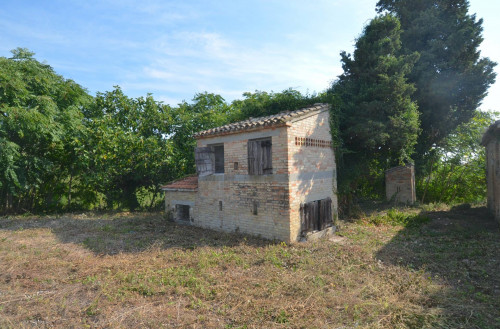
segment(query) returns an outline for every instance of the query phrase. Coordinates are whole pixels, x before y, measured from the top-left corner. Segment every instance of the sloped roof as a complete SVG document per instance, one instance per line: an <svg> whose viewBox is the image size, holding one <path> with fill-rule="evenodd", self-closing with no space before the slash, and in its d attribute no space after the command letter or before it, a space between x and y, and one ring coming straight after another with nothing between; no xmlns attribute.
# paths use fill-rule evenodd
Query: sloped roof
<svg viewBox="0 0 500 329"><path fill-rule="evenodd" d="M484 134L482 138L481 145L486 146L489 142L491 140L496 137L499 137L500 135L500 120L498 120L490 126Z"/></svg>
<svg viewBox="0 0 500 329"><path fill-rule="evenodd" d="M208 136L233 133L258 128L276 126L281 125L287 122L293 121L301 118L307 116L328 110L329 105L325 103L315 103L317 104L294 111L287 111L272 115L263 117L253 118L210 129L199 132L194 135L195 138L202 138Z"/></svg>
<svg viewBox="0 0 500 329"><path fill-rule="evenodd" d="M191 175L193 176L188 176L172 182L166 185L161 186L162 191L163 190L172 191L196 191L198 187L198 176L196 175Z"/></svg>

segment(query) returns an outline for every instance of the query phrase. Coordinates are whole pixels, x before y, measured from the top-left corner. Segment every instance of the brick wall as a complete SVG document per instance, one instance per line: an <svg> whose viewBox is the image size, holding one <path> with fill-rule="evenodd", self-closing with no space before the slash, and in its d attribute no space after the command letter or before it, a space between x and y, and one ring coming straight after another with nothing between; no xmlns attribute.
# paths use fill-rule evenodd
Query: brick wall
<svg viewBox="0 0 500 329"><path fill-rule="evenodd" d="M290 177L290 239L295 241L299 237L300 229L300 204L306 202L324 199L328 197L332 198L332 213L336 218L337 210L337 197L334 192L336 189L336 164L333 149L331 146L331 136L329 122L329 112L324 112L317 115L312 116L293 123L288 130L288 165Z"/></svg>
<svg viewBox="0 0 500 329"><path fill-rule="evenodd" d="M199 193L196 200L195 213L195 225L226 231L234 231L253 234L272 239L289 240L288 181L286 173L286 126L274 128L201 139L198 140L198 147L224 143L224 174L216 174L203 177L199 177L198 186ZM247 144L249 139L257 139L259 138L271 138L272 144L272 159L273 175L248 175L248 156Z"/></svg>
<svg viewBox="0 0 500 329"><path fill-rule="evenodd" d="M387 200L392 200L396 202L413 204L416 200L415 183L415 178L414 167L412 164L407 166L401 166L395 167L390 169L385 172L386 194Z"/></svg>
<svg viewBox="0 0 500 329"><path fill-rule="evenodd" d="M195 201L194 214L194 225L227 231L236 231L258 235L267 238L288 241L297 241L300 230L300 203L332 197L334 212L336 215L337 201L332 189L336 188L335 179L335 163L332 149L330 145L329 118L328 112L322 112L282 126L220 136L200 138L197 142L199 147L215 144L224 144L224 174L216 174L200 177L198 183L198 193ZM248 175L248 139L271 138L273 175ZM295 138L305 138L300 141Z"/></svg>

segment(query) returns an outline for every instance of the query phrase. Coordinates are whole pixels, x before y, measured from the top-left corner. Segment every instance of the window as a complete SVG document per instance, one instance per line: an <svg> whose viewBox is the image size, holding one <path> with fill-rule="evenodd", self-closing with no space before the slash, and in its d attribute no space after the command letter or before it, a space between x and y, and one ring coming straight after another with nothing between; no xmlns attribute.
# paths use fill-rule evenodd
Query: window
<svg viewBox="0 0 500 329"><path fill-rule="evenodd" d="M175 218L176 220L189 221L190 219L190 206L188 205L175 204Z"/></svg>
<svg viewBox="0 0 500 329"><path fill-rule="evenodd" d="M212 147L214 151L215 173L224 173L224 145L214 145L216 146L212 146Z"/></svg>
<svg viewBox="0 0 500 329"><path fill-rule="evenodd" d="M272 174L272 143L270 138L266 138L268 139L250 140L248 142L248 167L249 175L259 175Z"/></svg>
<svg viewBox="0 0 500 329"><path fill-rule="evenodd" d="M331 209L332 205L332 201L330 197L322 200L313 201L301 204L300 208L301 222L301 231L302 235L310 231L318 230L322 230L333 223L332 218L332 213Z"/></svg>
<svg viewBox="0 0 500 329"><path fill-rule="evenodd" d="M258 215L258 203L257 201L253 201L252 214L254 215Z"/></svg>
<svg viewBox="0 0 500 329"><path fill-rule="evenodd" d="M206 147L197 147L195 150L195 159L198 176L202 177L216 173L224 173L224 145L219 144Z"/></svg>

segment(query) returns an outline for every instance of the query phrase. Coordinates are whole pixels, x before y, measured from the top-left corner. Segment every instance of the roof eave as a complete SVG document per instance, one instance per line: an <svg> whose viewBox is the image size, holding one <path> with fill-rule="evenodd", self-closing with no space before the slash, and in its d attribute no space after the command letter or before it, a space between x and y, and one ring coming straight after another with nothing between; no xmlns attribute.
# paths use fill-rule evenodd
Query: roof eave
<svg viewBox="0 0 500 329"><path fill-rule="evenodd" d="M183 192L197 192L198 188L187 189L185 188L167 188L161 187L162 190L165 191Z"/></svg>
<svg viewBox="0 0 500 329"><path fill-rule="evenodd" d="M329 108L328 106L324 106L326 107L315 110L311 111L311 112L298 117L287 120L287 123L291 124L308 118L312 116L320 114L329 110Z"/></svg>
<svg viewBox="0 0 500 329"><path fill-rule="evenodd" d="M200 135L196 134L192 136L196 139L196 140L206 138L218 137L223 136L235 134L244 133L260 130L270 129L283 127L286 126L290 126L289 122L281 122L283 123L279 123L268 125L264 125L253 127L224 131L213 133Z"/></svg>

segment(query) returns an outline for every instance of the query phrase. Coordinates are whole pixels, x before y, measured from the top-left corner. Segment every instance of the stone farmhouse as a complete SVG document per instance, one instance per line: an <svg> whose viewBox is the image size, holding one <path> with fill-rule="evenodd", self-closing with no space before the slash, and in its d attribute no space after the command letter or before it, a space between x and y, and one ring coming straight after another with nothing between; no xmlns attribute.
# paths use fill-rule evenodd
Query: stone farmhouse
<svg viewBox="0 0 500 329"><path fill-rule="evenodd" d="M289 111L265 117L254 118L199 132L195 136L197 143L195 154L197 175L187 177L164 186L166 211L174 221L227 232L241 232L289 242L297 241L309 232L324 230L332 225L337 215L336 178L336 166L330 131L329 106L325 104L317 104L295 111Z"/></svg>
<svg viewBox="0 0 500 329"><path fill-rule="evenodd" d="M494 216L496 220L500 222L500 120L492 124L488 129L483 136L481 144L486 147L486 164L487 186L487 207Z"/></svg>

